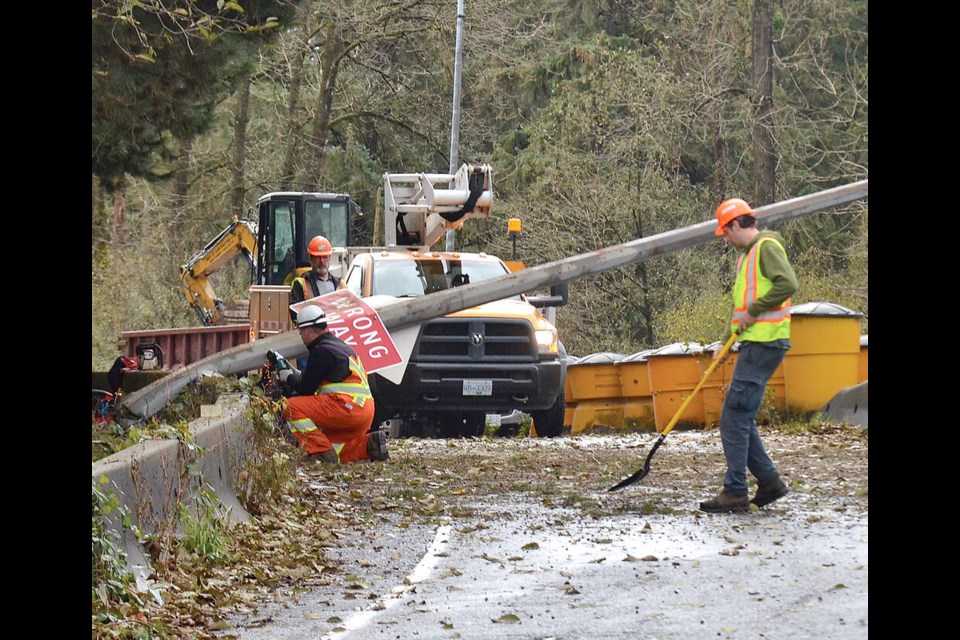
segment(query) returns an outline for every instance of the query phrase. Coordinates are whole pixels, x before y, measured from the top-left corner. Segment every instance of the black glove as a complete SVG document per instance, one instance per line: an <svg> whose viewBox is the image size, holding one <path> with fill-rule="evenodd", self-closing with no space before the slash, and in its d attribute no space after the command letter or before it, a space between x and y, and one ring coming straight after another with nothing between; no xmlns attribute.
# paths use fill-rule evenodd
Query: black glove
<svg viewBox="0 0 960 640"><path fill-rule="evenodd" d="M282 354L274 350L268 350L267 354L267 358L271 365L278 371L292 368Z"/></svg>

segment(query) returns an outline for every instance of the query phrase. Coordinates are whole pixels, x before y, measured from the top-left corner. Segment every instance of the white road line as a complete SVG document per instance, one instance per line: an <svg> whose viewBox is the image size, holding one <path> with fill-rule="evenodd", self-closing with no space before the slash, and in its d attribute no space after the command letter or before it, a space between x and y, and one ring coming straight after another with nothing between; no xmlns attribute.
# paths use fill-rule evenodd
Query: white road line
<svg viewBox="0 0 960 640"><path fill-rule="evenodd" d="M344 630L330 632L322 636L322 640L342 639L350 632L363 628L371 622L380 612L391 608L400 602L403 595L411 590L414 585L428 578L438 563L449 543L449 535L452 525L442 525L438 527L432 543L416 566L405 578L403 583L392 588L386 593L380 596L375 603L366 609L353 614L340 625Z"/></svg>

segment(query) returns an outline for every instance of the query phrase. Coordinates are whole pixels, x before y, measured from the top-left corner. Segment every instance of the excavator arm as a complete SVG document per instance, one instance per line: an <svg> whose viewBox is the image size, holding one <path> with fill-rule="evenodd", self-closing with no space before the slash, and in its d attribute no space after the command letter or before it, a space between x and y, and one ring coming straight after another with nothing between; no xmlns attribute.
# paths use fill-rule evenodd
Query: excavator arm
<svg viewBox="0 0 960 640"><path fill-rule="evenodd" d="M255 268L257 257L257 228L255 222L241 221L235 216L233 222L190 259L188 263L181 267L180 274L184 295L202 323L206 326L222 324L224 304L217 296L208 278L211 275L242 253Z"/></svg>

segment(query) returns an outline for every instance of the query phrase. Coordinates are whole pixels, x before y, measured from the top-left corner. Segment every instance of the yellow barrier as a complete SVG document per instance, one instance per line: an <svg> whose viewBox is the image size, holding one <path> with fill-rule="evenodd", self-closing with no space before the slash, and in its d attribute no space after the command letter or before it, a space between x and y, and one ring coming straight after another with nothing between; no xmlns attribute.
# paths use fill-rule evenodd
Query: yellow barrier
<svg viewBox="0 0 960 640"><path fill-rule="evenodd" d="M632 431L655 430L655 420L653 399L650 387L647 356L653 350L646 350L634 354L619 361L616 366L619 373L625 401L623 408L623 428Z"/></svg>
<svg viewBox="0 0 960 640"><path fill-rule="evenodd" d="M712 353L704 351L699 343L672 343L647 355L650 388L653 399L655 426L658 432L662 431L700 381L712 361ZM725 387L729 378L728 367L730 355L727 360L714 371L710 379L706 381L698 394L679 417L677 424L709 425L718 421Z"/></svg>
<svg viewBox="0 0 960 640"><path fill-rule="evenodd" d="M624 429L624 413L625 401L621 399L610 399L604 400L592 399L577 403L572 416L571 434L574 435L600 428L619 430Z"/></svg>
<svg viewBox="0 0 960 640"><path fill-rule="evenodd" d="M579 403L588 400L618 398L623 397L619 374L614 364L623 358L622 354L600 352L583 357L573 366L568 366L567 374L570 385L571 393L575 402Z"/></svg>
<svg viewBox="0 0 960 640"><path fill-rule="evenodd" d="M661 432L702 378L719 343L703 346L693 343L676 343L652 350L642 351L626 357L616 353L600 352L578 360L571 355L567 371L565 423L574 435L598 427L636 431L651 429ZM804 412L816 412L844 388L867 380L867 335L860 337L861 314L831 303L814 302L792 307L791 347L766 386L778 410L789 408ZM735 345L724 361L717 367L679 419L679 423L706 427L718 423L726 390L732 378L739 347Z"/></svg>
<svg viewBox="0 0 960 640"><path fill-rule="evenodd" d="M563 426L568 428L572 427L574 413L577 402L573 391L570 373L570 366L575 366L580 359L574 356L567 355L567 374L564 383L564 390L565 404Z"/></svg>
<svg viewBox="0 0 960 640"><path fill-rule="evenodd" d="M860 338L860 350L858 366L858 383L863 382L868 380L868 336L863 334Z"/></svg>
<svg viewBox="0 0 960 640"><path fill-rule="evenodd" d="M783 363L786 392L786 403L789 408L804 412L819 411L840 389L858 384L860 354L859 339L862 314L832 303L812 302L792 307L791 312L791 349L787 352Z"/></svg>
<svg viewBox="0 0 960 640"><path fill-rule="evenodd" d="M571 418L571 433L575 435L596 427L623 428L623 392L618 371L614 365L625 356L616 353L600 352L583 357L573 366L568 365L567 375L572 397L575 403Z"/></svg>

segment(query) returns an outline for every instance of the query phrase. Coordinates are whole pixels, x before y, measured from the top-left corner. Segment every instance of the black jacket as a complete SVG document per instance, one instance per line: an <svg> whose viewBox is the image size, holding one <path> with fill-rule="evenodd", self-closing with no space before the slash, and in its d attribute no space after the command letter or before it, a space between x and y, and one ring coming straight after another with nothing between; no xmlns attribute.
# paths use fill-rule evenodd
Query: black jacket
<svg viewBox="0 0 960 640"><path fill-rule="evenodd" d="M345 380L350 374L349 357L356 357L355 351L349 346L330 332L326 332L308 345L309 354L306 368L299 375L293 374L287 379L287 385L292 395L313 395L324 381L339 382Z"/></svg>

